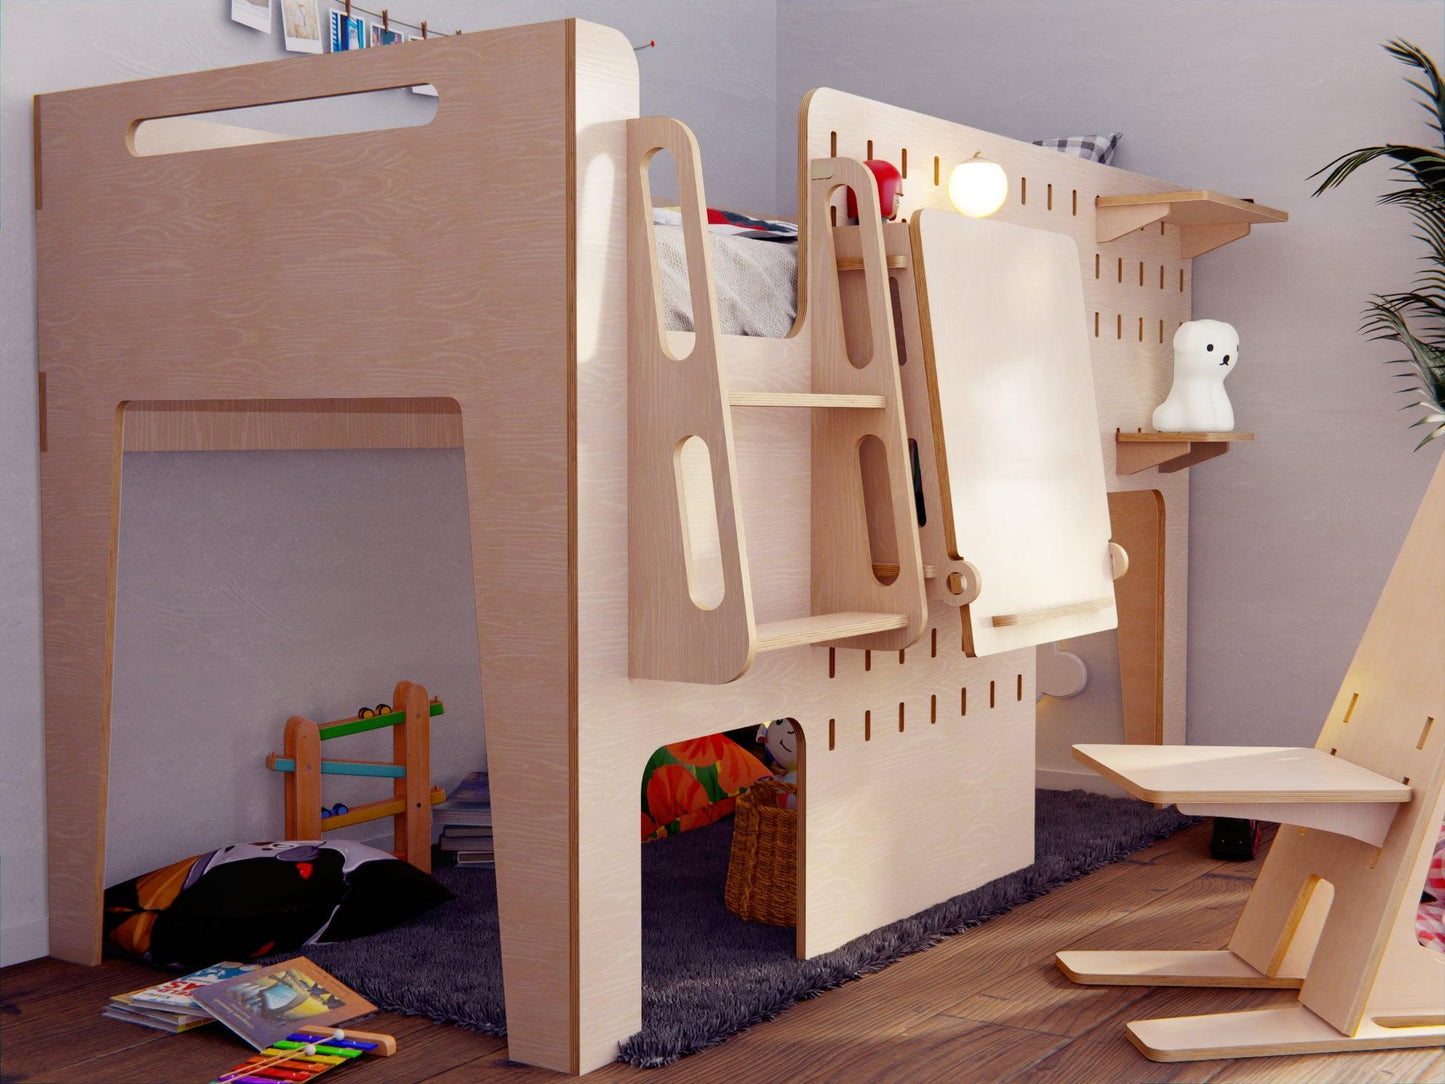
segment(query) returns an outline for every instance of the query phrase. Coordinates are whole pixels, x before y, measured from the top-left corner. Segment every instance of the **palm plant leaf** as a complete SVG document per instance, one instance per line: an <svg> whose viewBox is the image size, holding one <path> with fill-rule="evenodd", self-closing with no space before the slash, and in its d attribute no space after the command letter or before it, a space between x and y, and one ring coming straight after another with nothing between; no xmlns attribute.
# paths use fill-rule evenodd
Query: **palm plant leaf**
<svg viewBox="0 0 1445 1084"><path fill-rule="evenodd" d="M1435 62L1414 44L1399 38L1384 46L1392 57L1422 72L1422 78L1405 81L1422 95L1421 105L1431 117L1430 126L1441 139L1440 147L1421 147L1394 143L1358 149L1338 157L1311 176L1323 178L1313 195L1317 196L1340 185L1361 168L1376 160L1388 159L1394 179L1407 185L1380 196L1379 203L1406 207L1417 228L1416 238L1425 246L1424 268L1417 274L1414 291L1377 295L1366 311L1361 330L1370 341L1389 341L1404 347L1407 356L1386 362L1406 369L1395 375L1409 382L1397 391L1412 398L1401 410L1424 410L1410 428L1425 426L1427 431L1415 449L1445 435L1445 89Z"/></svg>

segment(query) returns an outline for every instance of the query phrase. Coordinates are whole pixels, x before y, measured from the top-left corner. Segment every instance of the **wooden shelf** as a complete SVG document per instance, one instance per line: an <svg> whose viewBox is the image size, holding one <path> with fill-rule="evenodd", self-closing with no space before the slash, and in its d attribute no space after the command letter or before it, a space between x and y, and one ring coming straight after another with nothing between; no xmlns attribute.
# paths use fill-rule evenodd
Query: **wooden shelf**
<svg viewBox="0 0 1445 1084"><path fill-rule="evenodd" d="M836 262L839 270L862 270L864 266L862 257L839 257ZM908 257L901 254L886 254L885 259L886 267L894 269L908 267Z"/></svg>
<svg viewBox="0 0 1445 1084"><path fill-rule="evenodd" d="M1133 474L1157 466L1162 473L1177 471L1226 453L1234 441L1254 441L1255 434L1244 432L1226 432L1222 433L1192 432L1164 433L1137 430L1131 433L1116 429L1116 473L1120 475Z"/></svg>
<svg viewBox="0 0 1445 1084"><path fill-rule="evenodd" d="M887 403L884 395L854 394L807 393L733 391L728 394L729 404L734 407L762 407L883 409Z"/></svg>
<svg viewBox="0 0 1445 1084"><path fill-rule="evenodd" d="M1174 804L1186 814L1264 820L1324 830L1381 846L1400 805L1413 797L1411 786L1314 747L1074 745L1073 756L1139 799L1160 805Z"/></svg>
<svg viewBox="0 0 1445 1084"><path fill-rule="evenodd" d="M908 623L908 615L887 613L841 612L761 624L757 626L756 651L762 652L843 639L878 632L882 632L905 627Z"/></svg>
<svg viewBox="0 0 1445 1084"><path fill-rule="evenodd" d="M1288 212L1213 192L1200 190L1096 197L1096 240L1101 243L1111 241L1156 222L1164 222L1179 227L1181 232L1181 256L1186 259L1198 256L1248 235L1252 225L1288 221Z"/></svg>

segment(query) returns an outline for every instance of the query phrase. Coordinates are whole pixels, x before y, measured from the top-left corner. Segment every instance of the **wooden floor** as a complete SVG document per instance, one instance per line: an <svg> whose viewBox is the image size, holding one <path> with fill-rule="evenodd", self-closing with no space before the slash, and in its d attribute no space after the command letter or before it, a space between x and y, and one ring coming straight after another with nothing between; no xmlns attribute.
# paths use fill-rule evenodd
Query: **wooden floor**
<svg viewBox="0 0 1445 1084"><path fill-rule="evenodd" d="M1207 856L1208 828L1202 824L879 973L797 1005L777 1019L661 1070L638 1070L614 1063L588 1079L652 1084L785 1081L1030 1082L1278 1082L1286 1084L1445 1082L1445 1051L1426 1050L1166 1064L1148 1062L1127 1042L1122 1027L1131 1019L1264 1007L1293 1000L1293 991L1211 991L1073 986L1054 968L1051 955L1060 948L1217 948L1225 945L1259 864L1216 862ZM209 1080L238 1062L245 1049L218 1026L175 1037L101 1017L107 996L155 981L154 971L116 960L93 969L42 959L0 971L0 1075L4 1082L193 1082ZM503 1041L414 1018L383 1014L365 1026L397 1035L398 1055L338 1069L324 1078L346 1084L468 1084L554 1080L558 1075L507 1063Z"/></svg>

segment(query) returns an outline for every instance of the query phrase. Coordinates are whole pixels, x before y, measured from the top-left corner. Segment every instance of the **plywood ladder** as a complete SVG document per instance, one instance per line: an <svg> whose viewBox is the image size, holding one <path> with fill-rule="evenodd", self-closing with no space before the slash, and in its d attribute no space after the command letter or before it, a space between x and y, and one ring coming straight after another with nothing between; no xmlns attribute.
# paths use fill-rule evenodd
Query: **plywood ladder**
<svg viewBox="0 0 1445 1084"><path fill-rule="evenodd" d="M813 364L810 393L728 392L724 363L728 340L719 333L710 244L697 143L689 128L672 118L650 116L628 122L629 202L629 589L630 672L633 677L708 683L730 682L746 671L757 652L811 644L900 650L923 634L927 612L877 194L871 174L856 160L832 159L813 163L815 237L832 238L825 221L829 194L845 184L857 193L863 216L861 269L868 291L869 331L862 338L845 335L838 291L839 263L830 242L813 246L809 259L831 272L810 274ZM759 625L754 616L732 435L732 410L783 406L812 411L811 615ZM682 358L673 354L663 316L653 232L649 164L658 150L668 150L676 164L694 327L692 351Z"/></svg>
<svg viewBox="0 0 1445 1084"><path fill-rule="evenodd" d="M1440 462L1316 744L1312 749L1107 746L1075 746L1076 755L1144 800L1176 804L1185 812L1277 820L1283 824L1225 951L1060 952L1057 964L1075 982L1094 984L1264 987L1299 986L1299 1004L1279 1009L1131 1022L1128 1038L1152 1060L1169 1061L1430 1046L1445 1043L1445 955L1419 944L1414 923L1425 875L1445 817L1445 587L1445 567L1439 559L1445 535L1445 465Z"/></svg>

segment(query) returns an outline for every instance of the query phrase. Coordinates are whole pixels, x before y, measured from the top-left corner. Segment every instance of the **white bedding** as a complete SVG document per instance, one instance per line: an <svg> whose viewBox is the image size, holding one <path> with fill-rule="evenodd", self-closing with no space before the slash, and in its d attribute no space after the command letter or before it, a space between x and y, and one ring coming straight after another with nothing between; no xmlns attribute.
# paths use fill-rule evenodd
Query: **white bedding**
<svg viewBox="0 0 1445 1084"><path fill-rule="evenodd" d="M796 312L797 268L797 244L763 240L731 232L729 227L711 229L712 258L721 334L784 337L791 330ZM657 241L659 274L666 327L675 330L694 330L682 231L678 214L660 209L655 212L654 231Z"/></svg>

